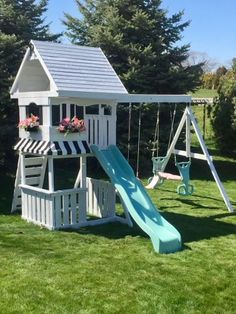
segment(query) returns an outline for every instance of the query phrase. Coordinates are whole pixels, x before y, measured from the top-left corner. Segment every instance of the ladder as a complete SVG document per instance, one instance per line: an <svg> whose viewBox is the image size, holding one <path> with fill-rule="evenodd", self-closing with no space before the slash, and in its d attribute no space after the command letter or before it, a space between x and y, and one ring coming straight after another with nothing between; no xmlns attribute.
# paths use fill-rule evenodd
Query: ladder
<svg viewBox="0 0 236 314"><path fill-rule="evenodd" d="M25 156L25 177L26 175L25 181L26 185L34 186L42 188L43 186L45 174L47 163L47 158L46 156L34 157L30 156L30 157ZM21 209L21 190L19 186L21 182L21 164L20 157L19 155L17 168L14 188L14 192L11 210L12 213Z"/></svg>

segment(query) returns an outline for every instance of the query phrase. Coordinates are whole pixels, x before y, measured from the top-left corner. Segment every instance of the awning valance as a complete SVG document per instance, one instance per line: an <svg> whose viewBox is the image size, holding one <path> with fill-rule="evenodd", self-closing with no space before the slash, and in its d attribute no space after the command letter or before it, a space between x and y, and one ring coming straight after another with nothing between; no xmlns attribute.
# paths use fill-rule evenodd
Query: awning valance
<svg viewBox="0 0 236 314"><path fill-rule="evenodd" d="M87 142L82 140L83 141L40 141L24 138L23 138L15 145L14 149L25 153L41 155L56 155L74 155L90 153L90 149Z"/></svg>

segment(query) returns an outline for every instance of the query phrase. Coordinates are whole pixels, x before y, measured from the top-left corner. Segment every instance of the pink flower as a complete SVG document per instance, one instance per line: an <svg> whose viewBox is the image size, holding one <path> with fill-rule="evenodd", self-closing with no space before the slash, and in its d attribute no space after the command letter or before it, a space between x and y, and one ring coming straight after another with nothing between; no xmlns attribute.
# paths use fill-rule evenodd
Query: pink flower
<svg viewBox="0 0 236 314"><path fill-rule="evenodd" d="M58 129L60 132L64 132L65 130L65 126L61 125L59 125Z"/></svg>
<svg viewBox="0 0 236 314"><path fill-rule="evenodd" d="M60 123L58 128L59 132L62 132L66 134L66 135L69 133L82 132L86 130L85 127L84 120L80 120L75 116L70 120L68 117L62 120Z"/></svg>
<svg viewBox="0 0 236 314"><path fill-rule="evenodd" d="M21 120L18 125L19 128L30 129L30 128L34 128L39 126L39 117L35 116L32 113L31 116L25 119L26 120Z"/></svg>

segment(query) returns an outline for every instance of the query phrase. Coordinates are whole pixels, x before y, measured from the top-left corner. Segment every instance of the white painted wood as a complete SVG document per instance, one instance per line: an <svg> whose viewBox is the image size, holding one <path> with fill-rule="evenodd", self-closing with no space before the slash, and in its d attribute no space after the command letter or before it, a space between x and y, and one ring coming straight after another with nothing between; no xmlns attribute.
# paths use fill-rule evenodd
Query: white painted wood
<svg viewBox="0 0 236 314"><path fill-rule="evenodd" d="M65 90L58 91L58 97L72 97L81 99L90 99L90 100L94 99L99 102L106 102L107 100L112 101L119 103L165 103L169 106L169 103L191 103L191 96L183 95L156 95L134 94L119 93L107 92L103 92L93 91L93 93L86 91L76 91Z"/></svg>
<svg viewBox="0 0 236 314"><path fill-rule="evenodd" d="M26 176L31 176L35 175L36 176L41 174L42 168L43 167L39 167L35 168L31 167L32 168L25 168L25 176L28 177Z"/></svg>
<svg viewBox="0 0 236 314"><path fill-rule="evenodd" d="M115 190L112 184L109 182L104 181L95 179L87 178L88 195L87 210L88 215L90 215L98 217L108 217L115 216L116 209L115 208L115 201L116 197Z"/></svg>
<svg viewBox="0 0 236 314"><path fill-rule="evenodd" d="M44 126L48 126L48 127L52 126L52 116L51 107L47 105L48 106L43 106L42 108L43 120L43 124ZM40 106L40 103L36 103L39 104Z"/></svg>
<svg viewBox="0 0 236 314"><path fill-rule="evenodd" d="M11 213L15 212L20 206L21 204L21 197L20 199L21 192L19 187L20 181L20 163L20 157L18 157L17 169L16 174L14 186L14 191L12 204L11 209Z"/></svg>
<svg viewBox="0 0 236 314"><path fill-rule="evenodd" d="M69 194L63 196L63 223L64 225L68 225L69 223L69 208L68 195Z"/></svg>
<svg viewBox="0 0 236 314"><path fill-rule="evenodd" d="M32 217L32 221L37 221L36 216L36 195L33 193L32 192L31 199L31 207Z"/></svg>
<svg viewBox="0 0 236 314"><path fill-rule="evenodd" d="M41 215L42 222L41 220L42 225L46 226L47 225L46 220L46 210L45 197L47 196L43 195L41 199L41 211L42 217Z"/></svg>
<svg viewBox="0 0 236 314"><path fill-rule="evenodd" d="M62 210L61 205L61 196L59 195L55 195L54 201L55 207L54 206L55 222L55 228L60 228L61 224L62 224L61 221L61 214Z"/></svg>
<svg viewBox="0 0 236 314"><path fill-rule="evenodd" d="M77 223L77 219L76 218L77 214L76 201L76 193L71 193L70 197L71 209L71 219L70 217L71 225L72 225Z"/></svg>
<svg viewBox="0 0 236 314"><path fill-rule="evenodd" d="M64 98L66 97L50 97L49 100L50 105L59 105L63 103L66 103L75 104L79 106L84 106L82 107L90 106L96 104L105 104L110 105L114 107L116 107L116 103L115 103L111 100L103 101L96 99L88 99L90 98L85 99L81 99L77 97L76 98L70 97Z"/></svg>
<svg viewBox="0 0 236 314"><path fill-rule="evenodd" d="M17 91L10 95L12 99L18 99L19 101L21 100L25 100L37 97L41 98L44 97L58 97L59 95L57 91L51 90L53 91L43 91L25 92L21 92Z"/></svg>
<svg viewBox="0 0 236 314"><path fill-rule="evenodd" d="M17 92L18 88L18 86L19 78L23 69L24 65L26 61L30 56L30 48L27 48L27 49L21 64L14 81L10 91L11 96L12 95Z"/></svg>
<svg viewBox="0 0 236 314"><path fill-rule="evenodd" d="M82 169L80 168L79 170L74 184L74 188L78 188L80 184L82 175Z"/></svg>
<svg viewBox="0 0 236 314"><path fill-rule="evenodd" d="M25 179L25 157L23 153L20 153L20 166L21 172L20 170L21 179L21 183L24 184L25 184L26 180Z"/></svg>
<svg viewBox="0 0 236 314"><path fill-rule="evenodd" d="M47 42L31 41L31 46L34 50L33 53L34 55L32 59L31 56L32 52L28 49L19 71L16 79L11 90L11 94L14 95L18 90L18 86L20 86L20 91L49 90L53 92L67 89L73 91L84 90L93 93L95 89L100 92L106 91L127 93L127 91L100 48L84 47L76 45L69 45L69 50L67 45ZM80 73L80 68L84 72Z"/></svg>
<svg viewBox="0 0 236 314"><path fill-rule="evenodd" d="M52 192L54 191L54 169L53 158L49 157L48 160L48 177L49 191Z"/></svg>
<svg viewBox="0 0 236 314"><path fill-rule="evenodd" d="M39 194L35 194L37 195L36 204L36 222L42 223L41 222L41 212L40 199L38 195Z"/></svg>
<svg viewBox="0 0 236 314"><path fill-rule="evenodd" d="M24 209L22 212L22 218L39 225L41 225L51 230L54 229L59 229L69 227L76 227L104 223L108 221L121 221L123 223L129 223L129 217L123 218L116 216L115 209L115 191L113 186L111 183L95 179L87 178L86 181L86 186L91 187L90 191L86 189L70 189L51 192L45 189L25 185L21 185L22 195L22 199L24 199ZM85 219L81 221L81 215L80 210L83 209L81 199L86 191L88 191L87 203L89 206L88 214L90 215L97 216L99 221L91 222ZM97 195L96 202L94 202L95 198L91 198L91 194Z"/></svg>
<svg viewBox="0 0 236 314"><path fill-rule="evenodd" d="M22 92L41 91L49 91L50 89L50 82L48 77L39 61L40 60L26 60L26 61L23 68L22 69L18 82L18 92Z"/></svg>
<svg viewBox="0 0 236 314"><path fill-rule="evenodd" d="M178 139L183 128L186 120L186 117L187 113L186 108L183 114L178 127L175 134L173 139L167 152L165 162L163 164L163 172L164 172L166 167L173 152Z"/></svg>
<svg viewBox="0 0 236 314"><path fill-rule="evenodd" d="M201 160L207 160L205 155L204 154L196 153L191 152L190 154L191 158L193 158ZM189 155L186 151L175 149L173 151L174 154L182 156L189 157ZM210 156L211 160L213 160L213 158L214 157Z"/></svg>
<svg viewBox="0 0 236 314"><path fill-rule="evenodd" d="M39 182L39 187L42 188L43 186L45 175L46 171L47 163L48 160L46 156L42 156L44 157L41 157L43 161L42 163L41 174Z"/></svg>
<svg viewBox="0 0 236 314"><path fill-rule="evenodd" d="M101 148L105 148L109 145L117 143L116 142L116 124L113 124L116 122L114 117L106 115L102 116L96 115L87 115L89 114L85 115L85 123L87 130L87 137L86 139L89 145L95 144L96 145Z"/></svg>
<svg viewBox="0 0 236 314"><path fill-rule="evenodd" d="M225 190L223 185L221 181L220 180L214 165L211 158L209 154L206 146L195 118L191 108L187 108L187 111L189 115L194 129L201 147L203 152L206 157L207 162L210 168L212 174L216 182L217 186L224 201L227 208L231 213L232 211L233 213L234 209Z"/></svg>
<svg viewBox="0 0 236 314"><path fill-rule="evenodd" d="M81 222L86 221L86 216L87 193L83 192L85 193L81 193L79 197L79 221ZM81 179L81 188L85 190L86 190L87 186L86 184L87 170L87 160L86 156L82 155L80 158Z"/></svg>
<svg viewBox="0 0 236 314"><path fill-rule="evenodd" d="M187 157L189 158L191 154L191 146L190 148L191 142L191 133L190 128L191 130L191 124L189 115L186 115L186 149Z"/></svg>

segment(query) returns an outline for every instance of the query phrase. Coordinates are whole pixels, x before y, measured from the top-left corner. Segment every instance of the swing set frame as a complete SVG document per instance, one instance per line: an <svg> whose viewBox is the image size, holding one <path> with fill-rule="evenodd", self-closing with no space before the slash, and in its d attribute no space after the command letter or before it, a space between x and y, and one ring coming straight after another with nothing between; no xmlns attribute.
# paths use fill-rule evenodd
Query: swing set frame
<svg viewBox="0 0 236 314"><path fill-rule="evenodd" d="M118 100L119 103L129 103L129 122L131 119L131 115L132 103L139 103L142 108L143 103L155 103L159 104L172 103L177 105L185 103L186 107L183 114L174 136L168 149L165 160L164 159L162 170L164 172L167 165L172 154L176 155L184 156L190 159L192 158L206 161L226 206L229 212L233 212L234 208L219 177L213 162L213 158L210 155L195 117L191 107L191 96L181 95L135 95L129 94L125 95ZM203 153L202 154L196 153L191 152L191 125L192 125ZM185 139L186 145L185 150L180 150L175 147L180 136L182 130L185 125ZM137 163L137 169L136 173L138 176L139 170L139 159L141 128L141 111L140 109L139 117L138 140ZM129 155L129 146L130 134L131 130L129 124L128 139L128 157Z"/></svg>

